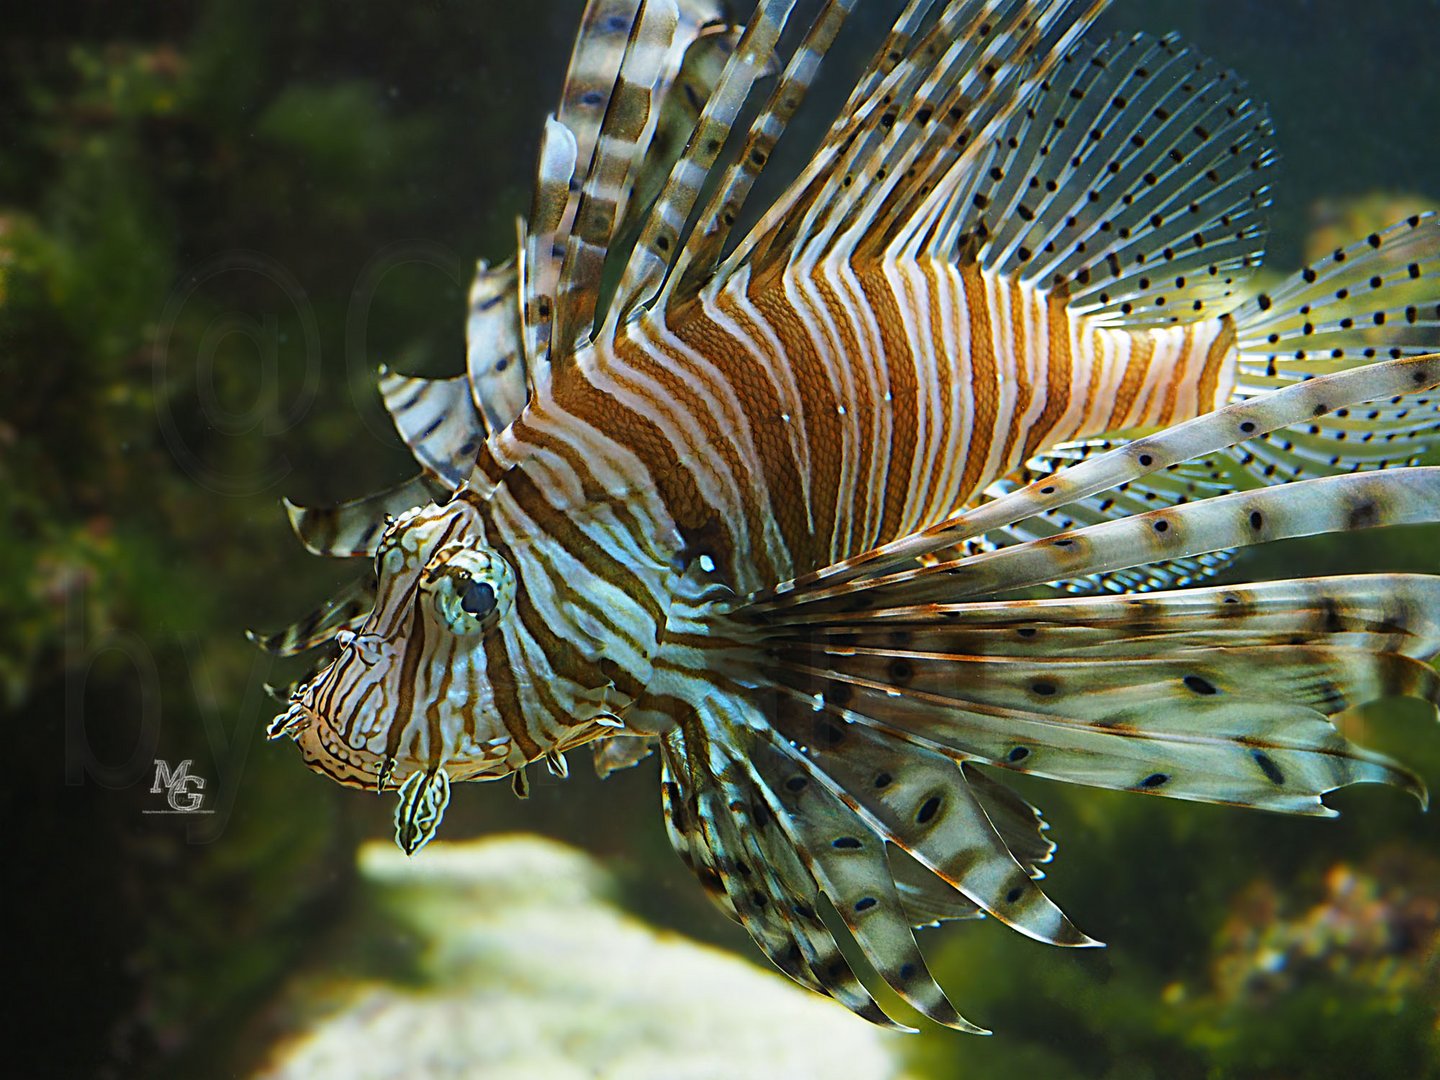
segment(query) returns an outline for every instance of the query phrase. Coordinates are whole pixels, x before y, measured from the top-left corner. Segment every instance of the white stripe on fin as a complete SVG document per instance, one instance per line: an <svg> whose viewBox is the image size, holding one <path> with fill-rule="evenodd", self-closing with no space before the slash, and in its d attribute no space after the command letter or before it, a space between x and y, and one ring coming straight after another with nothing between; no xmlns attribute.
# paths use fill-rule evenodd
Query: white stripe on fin
<svg viewBox="0 0 1440 1080"><path fill-rule="evenodd" d="M501 431L512 422L529 399L531 386L525 351L522 345L518 290L519 275L513 261L493 269L481 260L470 290L466 328L467 368L473 402L480 411L489 431Z"/></svg>
<svg viewBox="0 0 1440 1080"><path fill-rule="evenodd" d="M418 462L452 490L458 489L469 475L477 453L486 435L486 428L471 398L471 379L466 376L444 379L411 378L387 372L382 374L379 386L383 401L399 433Z"/></svg>

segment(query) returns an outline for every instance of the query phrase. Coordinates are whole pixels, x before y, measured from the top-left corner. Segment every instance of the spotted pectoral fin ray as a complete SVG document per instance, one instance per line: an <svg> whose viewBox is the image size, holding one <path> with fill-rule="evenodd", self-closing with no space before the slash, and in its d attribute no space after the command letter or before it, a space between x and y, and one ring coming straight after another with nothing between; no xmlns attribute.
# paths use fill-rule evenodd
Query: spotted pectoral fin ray
<svg viewBox="0 0 1440 1080"><path fill-rule="evenodd" d="M717 762L705 760L696 753L706 741L705 731L676 729L662 738L662 796L667 832L674 848L718 906L743 926L775 966L804 987L832 998L864 1018L885 1027L900 1027L883 1012L858 980L821 916L819 889L794 847L786 843L771 845L766 835L774 823L765 800L743 804L739 795L759 796L746 782L744 790L723 790L716 771ZM728 801L753 808L743 821L725 811L728 793L737 796Z"/></svg>
<svg viewBox="0 0 1440 1080"><path fill-rule="evenodd" d="M1435 673L1417 659L1362 650L1277 644L1240 649L1173 649L1157 638L1151 656L1097 660L1042 654L1021 658L969 657L948 652L945 630L914 631L915 648L853 651L849 647L817 653L803 645L780 651L778 677L801 693L845 701L846 737L873 727L893 736L927 742L951 755L1074 783L1317 816L1331 814L1319 797L1336 788L1362 782L1387 783L1426 797L1420 780L1395 762L1348 742L1327 719L1349 707L1396 695L1440 702Z"/></svg>
<svg viewBox="0 0 1440 1080"><path fill-rule="evenodd" d="M331 507L302 507L285 499L283 504L293 530L307 550L314 555L345 558L374 556L388 519L414 507L429 504L444 487L422 473L392 487L368 496Z"/></svg>
<svg viewBox="0 0 1440 1080"><path fill-rule="evenodd" d="M801 984L830 997L862 1017L881 1026L904 1030L880 1008L855 974L824 919L822 897L853 906L860 898L847 895L857 885L802 831L824 822L843 821L842 833L825 839L826 846L840 835L863 835L863 825L838 800L812 801L817 809L803 824L789 817L784 803L755 765L755 754L767 761L775 752L764 729L730 728L727 721L743 703L717 702L713 716L664 736L669 831L678 851L778 968ZM887 897L883 909L877 904L865 945L869 959L879 933L895 947L882 960L888 982L905 966L910 999L926 1000L934 1017L964 1030L978 1030L956 1015L922 964L902 903L886 868L882 840L872 835L872 848L860 856L873 875L872 892Z"/></svg>
<svg viewBox="0 0 1440 1080"><path fill-rule="evenodd" d="M450 797L450 784L448 775L442 767L431 771L417 770L411 773L400 786L395 812L395 837L397 845L408 855L413 855L433 839L439 828Z"/></svg>
<svg viewBox="0 0 1440 1080"><path fill-rule="evenodd" d="M822 897L830 903L877 973L910 1005L937 1022L966 1031L982 1031L958 1015L930 976L911 927L989 912L1029 935L1060 945L1096 944L1075 929L1039 889L1035 879L1053 851L1034 809L996 783L916 738L848 723L813 706L811 696L776 682L757 698L734 686L663 739L668 779L667 804L672 840L703 880L709 877L743 925L783 971L879 1023L878 1009L841 957L818 906Z"/></svg>
<svg viewBox="0 0 1440 1080"><path fill-rule="evenodd" d="M939 618L947 624L943 639L946 651L961 656L1025 658L1059 656L1098 660L1154 657L1160 639L1171 649L1243 649L1281 645L1321 645L1422 659L1440 652L1440 578L1404 573L1273 581L1134 596L1053 599L1037 601L976 600L922 607L872 607L863 612L797 615L777 622L767 633L766 641L802 641L810 648L884 649L912 645L917 632L933 638Z"/></svg>
<svg viewBox="0 0 1440 1080"><path fill-rule="evenodd" d="M953 553L938 553L938 559L1053 537L1062 532L1163 507L1184 504L1228 489L1220 457L1207 457L1170 466L1008 526L986 532L982 544L964 545ZM1070 594L1140 592L1188 586L1223 571L1233 563L1236 552L1229 550L1152 563L1146 566L1049 583L1055 588ZM985 492L986 498L999 498L1089 458L1112 452L1126 439L1097 439L1058 446L1029 460L1021 472L991 485Z"/></svg>
<svg viewBox="0 0 1440 1080"><path fill-rule="evenodd" d="M1283 539L1339 533L1384 526L1440 522L1440 467L1417 467L1318 479L1229 494L1165 510L1153 511L955 560L894 573L886 577L831 590L800 606L810 613L852 612L877 606L898 607L957 602L1041 586L1049 582L1106 573Z"/></svg>
<svg viewBox="0 0 1440 1080"><path fill-rule="evenodd" d="M785 691L768 716L784 740L805 748L802 762L791 762L782 786L793 793L809 791L812 781L844 794L881 835L989 913L1035 939L1058 945L1081 946L1095 943L1076 929L1038 888L1031 867L1021 865L977 793L973 780L958 764L923 741L853 721L844 710L823 704L817 711L809 688L782 680ZM1012 839L1029 855L1036 846L1034 836L1020 830ZM995 811L996 784L984 786Z"/></svg>

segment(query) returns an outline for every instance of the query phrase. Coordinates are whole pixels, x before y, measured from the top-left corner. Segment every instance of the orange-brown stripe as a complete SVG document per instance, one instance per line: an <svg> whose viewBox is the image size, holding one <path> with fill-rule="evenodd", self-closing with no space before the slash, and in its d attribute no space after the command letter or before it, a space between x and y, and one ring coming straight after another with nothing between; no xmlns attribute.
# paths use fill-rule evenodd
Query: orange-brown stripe
<svg viewBox="0 0 1440 1080"><path fill-rule="evenodd" d="M1154 350L1154 344L1149 334L1128 334L1131 344L1131 350L1124 377L1116 395L1116 400L1104 430L1115 430L1127 426L1127 419L1133 408L1140 391L1145 387ZM1094 337L1094 347L1097 358L1102 354L1101 336L1105 331L1097 331Z"/></svg>
<svg viewBox="0 0 1440 1080"><path fill-rule="evenodd" d="M1015 404L1011 417L1001 458L1002 469L1008 471L1014 461L1014 447L1020 437L1026 414L1033 397L1034 388L1026 369L1026 359L1029 346L1025 314L1025 303L1022 289L1017 280L1010 278L1007 283L1010 302L1009 331L1012 337L1013 369L1011 373L1017 388ZM1001 327L1000 332L1004 333L1007 328Z"/></svg>
<svg viewBox="0 0 1440 1080"><path fill-rule="evenodd" d="M1027 437L1022 460L1028 460L1041 446L1050 443L1051 436L1071 404L1074 360L1071 349L1069 315L1067 309L1068 297L1063 289L1048 294L1045 311L1048 333L1048 365L1045 388L1046 404ZM1096 380L1091 379L1087 388L1087 405L1095 390Z"/></svg>
<svg viewBox="0 0 1440 1080"><path fill-rule="evenodd" d="M978 268L968 264L960 270L970 322L970 352L971 382L975 413L972 444L967 449L967 458L958 499L963 502L980 486L993 439L998 402L997 363L990 328L990 316L984 283Z"/></svg>
<svg viewBox="0 0 1440 1080"><path fill-rule="evenodd" d="M1227 314L1221 318L1221 329L1210 346L1201 374L1198 391L1197 408L1202 413L1218 407L1224 403L1216 400L1220 377L1228 358L1236 347L1237 334L1234 317Z"/></svg>

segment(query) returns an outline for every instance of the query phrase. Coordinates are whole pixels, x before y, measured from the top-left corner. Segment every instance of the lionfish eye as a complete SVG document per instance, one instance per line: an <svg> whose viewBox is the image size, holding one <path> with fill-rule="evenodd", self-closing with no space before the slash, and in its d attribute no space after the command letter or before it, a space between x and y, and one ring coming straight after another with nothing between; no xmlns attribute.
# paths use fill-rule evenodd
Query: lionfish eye
<svg viewBox="0 0 1440 1080"><path fill-rule="evenodd" d="M472 581L461 595L461 608L478 619L483 619L493 611L498 603L493 587L484 582Z"/></svg>
<svg viewBox="0 0 1440 1080"><path fill-rule="evenodd" d="M435 555L422 578L422 590L430 599L433 612L440 622L454 634L464 636L476 635L496 622L513 600L515 589L513 573L508 564L495 553L474 547L457 544L444 548Z"/></svg>

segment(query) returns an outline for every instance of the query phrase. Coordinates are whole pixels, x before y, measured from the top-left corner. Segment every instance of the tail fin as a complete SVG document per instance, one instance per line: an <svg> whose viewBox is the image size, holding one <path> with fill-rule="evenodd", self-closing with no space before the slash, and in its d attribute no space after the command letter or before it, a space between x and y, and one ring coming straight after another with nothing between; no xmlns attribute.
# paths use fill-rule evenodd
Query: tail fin
<svg viewBox="0 0 1440 1080"><path fill-rule="evenodd" d="M1240 356L1237 397L1248 397L1302 380L1383 360L1440 351L1440 214L1415 215L1318 261L1275 290L1258 295L1234 312ZM1257 479L1315 477L1417 462L1440 438L1440 400L1431 394L1380 401L1358 410L1341 409L1296 427L1245 442L1231 451L1242 467Z"/></svg>

